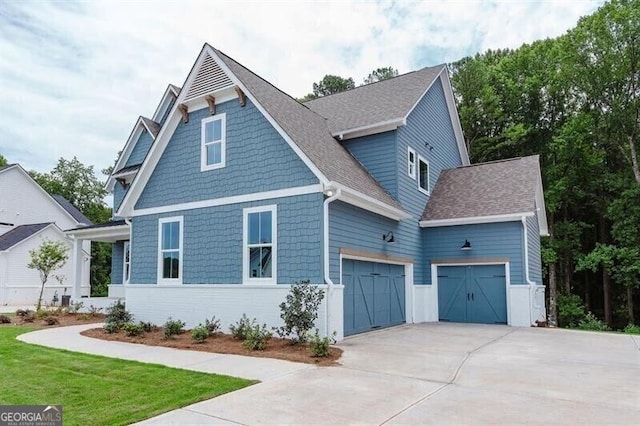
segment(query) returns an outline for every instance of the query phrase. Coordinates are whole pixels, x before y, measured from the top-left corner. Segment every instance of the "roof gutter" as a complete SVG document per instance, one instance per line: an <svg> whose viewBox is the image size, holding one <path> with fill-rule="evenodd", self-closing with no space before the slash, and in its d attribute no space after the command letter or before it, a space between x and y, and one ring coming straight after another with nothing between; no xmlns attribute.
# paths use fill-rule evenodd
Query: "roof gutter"
<svg viewBox="0 0 640 426"><path fill-rule="evenodd" d="M420 227L424 228L450 226L489 223L515 221L519 221L524 217L534 216L534 212L523 212L521 213L517 213L498 215L468 217L447 219L429 220L423 220L419 221Z"/></svg>
<svg viewBox="0 0 640 426"><path fill-rule="evenodd" d="M331 299L334 286L335 285L331 279L330 275L329 248L329 204L340 197L342 191L339 189L335 191L329 187L324 193L328 196L323 203L323 258L324 280L328 287L327 290L325 306L326 311L325 314L325 328L326 336L330 336L329 327L329 304Z"/></svg>
<svg viewBox="0 0 640 426"><path fill-rule="evenodd" d="M382 202L374 198L354 190L332 180L325 188L325 195L329 190L339 191L339 195L337 199L347 203L389 218L397 221L410 218L412 216L403 210Z"/></svg>
<svg viewBox="0 0 640 426"><path fill-rule="evenodd" d="M397 118L373 124L338 131L332 133L332 136L341 140L345 140L388 131L397 129L398 127L406 125L406 118Z"/></svg>

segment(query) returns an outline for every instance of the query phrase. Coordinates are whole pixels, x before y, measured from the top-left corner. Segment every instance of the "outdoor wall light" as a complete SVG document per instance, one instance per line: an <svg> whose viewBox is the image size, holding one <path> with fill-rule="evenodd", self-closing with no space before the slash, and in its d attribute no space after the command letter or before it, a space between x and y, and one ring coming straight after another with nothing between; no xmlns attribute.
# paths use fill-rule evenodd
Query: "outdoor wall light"
<svg viewBox="0 0 640 426"><path fill-rule="evenodd" d="M395 243L395 240L394 235L392 231L390 231L385 234L382 235L382 240L386 243Z"/></svg>
<svg viewBox="0 0 640 426"><path fill-rule="evenodd" d="M461 250L471 250L472 248L471 243L467 240L465 238L465 241L463 245L461 246Z"/></svg>

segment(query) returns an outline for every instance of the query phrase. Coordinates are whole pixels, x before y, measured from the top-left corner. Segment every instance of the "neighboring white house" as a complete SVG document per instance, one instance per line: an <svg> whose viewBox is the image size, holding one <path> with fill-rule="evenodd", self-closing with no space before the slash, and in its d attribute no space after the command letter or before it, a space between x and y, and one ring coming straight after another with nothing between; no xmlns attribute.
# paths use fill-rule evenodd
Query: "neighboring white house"
<svg viewBox="0 0 640 426"><path fill-rule="evenodd" d="M69 259L63 267L54 271L48 281L43 297L43 302L50 303L55 293L59 296L71 293L74 274L72 258L73 241L67 237L62 230L92 223L63 197L50 195L39 186L19 164L0 167L0 305L26 305L36 303L41 285L39 274L36 270L26 268L29 261L29 251L38 248L45 239L63 241L69 249ZM90 241L82 244L83 256L82 274L83 278L80 295L76 297L89 295ZM61 277L62 283L54 276Z"/></svg>

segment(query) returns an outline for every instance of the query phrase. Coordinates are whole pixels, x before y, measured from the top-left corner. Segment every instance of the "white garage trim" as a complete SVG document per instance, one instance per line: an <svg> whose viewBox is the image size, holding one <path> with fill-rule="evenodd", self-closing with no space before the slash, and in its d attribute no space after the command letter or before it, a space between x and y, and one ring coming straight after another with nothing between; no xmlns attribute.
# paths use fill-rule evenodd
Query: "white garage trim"
<svg viewBox="0 0 640 426"><path fill-rule="evenodd" d="M494 261L484 259L475 261L471 259L461 262L456 260L448 261L438 261L431 264L432 284L434 292L434 302L436 314L439 319L438 290L438 273L437 268L440 266L471 266L494 265L504 265L505 269L505 289L507 318L507 324L512 326L511 313L510 278L510 262L505 260L497 259Z"/></svg>

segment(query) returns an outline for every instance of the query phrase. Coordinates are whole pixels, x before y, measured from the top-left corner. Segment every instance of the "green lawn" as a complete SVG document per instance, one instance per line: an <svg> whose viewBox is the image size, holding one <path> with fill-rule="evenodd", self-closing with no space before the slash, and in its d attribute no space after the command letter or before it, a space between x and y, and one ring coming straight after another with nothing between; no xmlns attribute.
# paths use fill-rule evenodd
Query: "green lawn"
<svg viewBox="0 0 640 426"><path fill-rule="evenodd" d="M30 345L16 340L17 335L33 330L33 327L13 326L0 328L0 405L30 404L47 405L61 404L63 408L63 420L65 425L104 425L127 424L138 421L181 407L245 387L255 382L249 380L217 375L194 372L155 365L82 354Z"/></svg>

